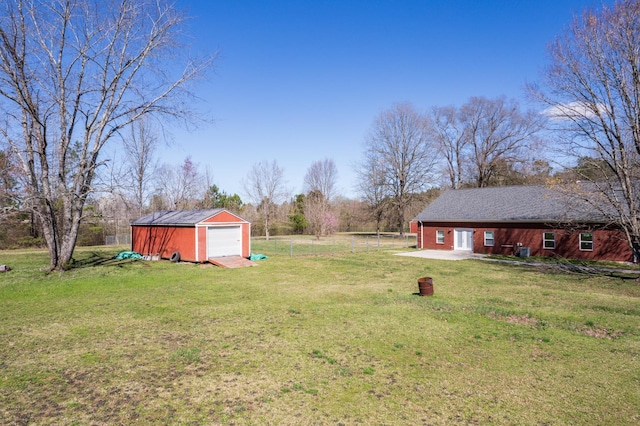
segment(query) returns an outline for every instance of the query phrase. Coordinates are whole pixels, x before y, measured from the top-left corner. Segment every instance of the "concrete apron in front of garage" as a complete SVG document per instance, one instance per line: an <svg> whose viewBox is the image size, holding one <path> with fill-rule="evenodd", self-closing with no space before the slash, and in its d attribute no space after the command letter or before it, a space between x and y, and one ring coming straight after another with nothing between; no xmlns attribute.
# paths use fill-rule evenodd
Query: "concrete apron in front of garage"
<svg viewBox="0 0 640 426"><path fill-rule="evenodd" d="M417 257L429 259L444 260L453 260L476 259L481 259L487 256L486 255L472 252L468 251L457 251L435 250L420 250L420 251L400 253L395 254L399 256Z"/></svg>

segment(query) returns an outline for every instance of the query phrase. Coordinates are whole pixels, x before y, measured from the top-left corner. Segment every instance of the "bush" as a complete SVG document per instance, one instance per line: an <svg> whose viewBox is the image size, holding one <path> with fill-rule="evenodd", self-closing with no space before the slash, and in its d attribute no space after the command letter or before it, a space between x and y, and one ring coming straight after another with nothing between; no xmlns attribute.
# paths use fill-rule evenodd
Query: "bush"
<svg viewBox="0 0 640 426"><path fill-rule="evenodd" d="M44 245L42 238L38 237L29 236L25 236L18 239L17 242L18 247L22 248L39 247L43 247Z"/></svg>

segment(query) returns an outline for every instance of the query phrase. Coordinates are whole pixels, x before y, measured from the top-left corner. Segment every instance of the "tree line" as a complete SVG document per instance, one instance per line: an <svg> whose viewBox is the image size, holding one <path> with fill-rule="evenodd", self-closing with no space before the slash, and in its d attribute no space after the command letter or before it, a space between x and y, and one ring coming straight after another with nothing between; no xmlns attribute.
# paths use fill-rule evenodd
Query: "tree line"
<svg viewBox="0 0 640 426"><path fill-rule="evenodd" d="M362 156L356 166L358 200L345 199L337 192L338 172L331 158L312 162L305 176L302 194L292 194L287 187L283 169L274 160L253 164L245 180L246 202L216 186L210 172L186 157L180 165L158 165L154 155L160 127L168 120L190 123L199 119L192 109L193 83L205 76L217 58L215 54L198 60L185 56L180 32L186 17L172 4L156 0L124 0L116 4L78 0L48 3L1 0L0 10L0 105L6 116L0 124L0 245L4 247L43 243L50 251L50 269L65 269L78 243L90 243L118 224L153 210L225 207L254 222L254 228L267 237L278 231L308 233L320 238L338 230L405 231L408 220L442 189L537 183L555 184L571 197L589 201L626 234L628 243L640 259L640 50L640 0L619 0L612 5L586 9L549 45L549 61L540 82L526 86L528 95L540 108L524 111L514 99L472 97L462 106L436 106L423 112L410 103L397 103L375 117L365 139ZM577 180L589 182L589 186L568 184Z"/></svg>
<svg viewBox="0 0 640 426"><path fill-rule="evenodd" d="M410 219L422 209L441 189L452 188L543 183L552 176L552 168L544 158L540 140L545 121L544 116L533 111L522 111L516 101L501 97L494 99L474 97L460 107L435 107L424 113L408 102L397 104L379 114L374 120L366 137L362 159L356 166L359 210L356 221L367 224L369 230L377 232L392 230L403 234ZM350 215L343 201L339 207L336 201L337 170L331 158L312 163L304 178L304 193L295 195L294 212L289 214L295 230L312 234L319 238L338 229L339 222L336 218ZM252 169L245 187L262 218L262 228L267 238L274 216L274 207L286 200L284 172L275 161L257 163Z"/></svg>

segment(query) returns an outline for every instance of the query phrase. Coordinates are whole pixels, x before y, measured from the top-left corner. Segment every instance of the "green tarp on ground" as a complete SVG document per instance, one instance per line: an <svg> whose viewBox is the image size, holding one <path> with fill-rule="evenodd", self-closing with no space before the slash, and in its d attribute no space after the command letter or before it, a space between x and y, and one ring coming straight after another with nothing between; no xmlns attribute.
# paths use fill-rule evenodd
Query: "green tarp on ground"
<svg viewBox="0 0 640 426"><path fill-rule="evenodd" d="M251 254L249 258L249 260L253 261L260 260L264 260L269 258L266 255L262 254Z"/></svg>
<svg viewBox="0 0 640 426"><path fill-rule="evenodd" d="M122 251L113 257L114 259L119 260L130 259L139 260L143 259L142 255L136 252L130 251Z"/></svg>

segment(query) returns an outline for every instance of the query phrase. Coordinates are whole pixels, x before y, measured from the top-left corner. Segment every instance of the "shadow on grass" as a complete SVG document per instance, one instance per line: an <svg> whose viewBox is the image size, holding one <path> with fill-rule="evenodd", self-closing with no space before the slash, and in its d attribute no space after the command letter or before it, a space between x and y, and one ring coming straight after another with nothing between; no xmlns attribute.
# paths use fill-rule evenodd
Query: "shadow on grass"
<svg viewBox="0 0 640 426"><path fill-rule="evenodd" d="M544 273L563 273L590 276L600 276L625 280L640 280L640 271L636 271L623 269L609 268L605 268L589 265L563 264L537 264L533 265Z"/></svg>
<svg viewBox="0 0 640 426"><path fill-rule="evenodd" d="M582 275L589 276L601 276L626 280L640 280L640 270L637 265L632 265L628 266L623 264L616 265L611 262L583 261L573 260L561 258L541 258L531 257L526 259L501 256L490 256L491 260L522 267L532 267L537 269L543 273L561 273Z"/></svg>
<svg viewBox="0 0 640 426"><path fill-rule="evenodd" d="M133 262L137 261L137 259L116 259L111 255L104 253L93 252L85 254L86 258L78 259L74 259L68 268L69 270L101 266L111 266L122 267Z"/></svg>

